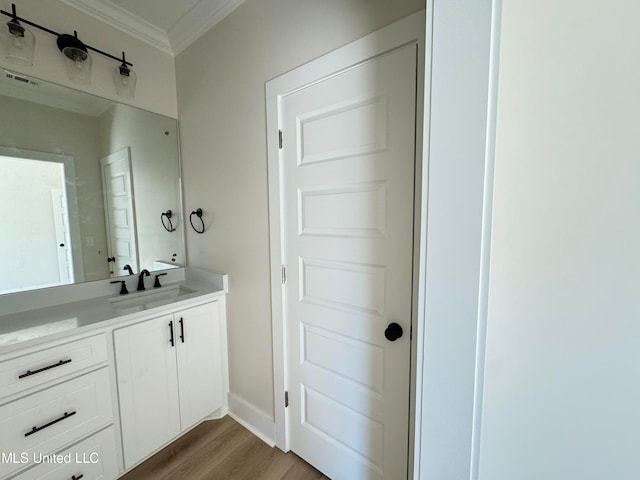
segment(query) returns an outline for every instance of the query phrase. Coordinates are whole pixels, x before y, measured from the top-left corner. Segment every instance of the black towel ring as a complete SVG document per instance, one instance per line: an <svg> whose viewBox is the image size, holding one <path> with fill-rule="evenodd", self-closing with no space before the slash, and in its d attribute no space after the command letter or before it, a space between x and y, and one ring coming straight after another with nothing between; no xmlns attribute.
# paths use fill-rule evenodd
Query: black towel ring
<svg viewBox="0 0 640 480"><path fill-rule="evenodd" d="M203 211L200 207L196 210L191 212L189 219L192 227L196 233L200 234L204 233L205 229L205 225L203 219L202 220L203 212ZM196 228L196 227L193 222L193 216L195 215L199 218L202 225L201 229Z"/></svg>
<svg viewBox="0 0 640 480"><path fill-rule="evenodd" d="M168 211L162 213L161 216L161 221L163 226L168 232L172 232L176 230L175 229L172 224L171 218L172 216L172 211L170 210L166 210ZM165 217L167 221L165 223Z"/></svg>

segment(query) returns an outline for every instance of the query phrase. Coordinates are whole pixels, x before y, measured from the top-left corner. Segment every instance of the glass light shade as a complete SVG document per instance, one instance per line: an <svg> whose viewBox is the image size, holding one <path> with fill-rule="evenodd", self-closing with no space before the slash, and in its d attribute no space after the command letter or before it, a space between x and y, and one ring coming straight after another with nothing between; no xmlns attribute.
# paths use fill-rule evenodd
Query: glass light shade
<svg viewBox="0 0 640 480"><path fill-rule="evenodd" d="M69 79L78 84L89 84L91 78L92 58L87 52L79 48L71 46L67 46L62 50Z"/></svg>
<svg viewBox="0 0 640 480"><path fill-rule="evenodd" d="M134 71L127 67L117 66L113 69L113 78L115 85L117 95L125 98L132 99L134 96L137 80L137 76Z"/></svg>
<svg viewBox="0 0 640 480"><path fill-rule="evenodd" d="M0 27L0 41L2 44L6 58L11 61L25 65L33 65L35 38L33 34L17 22L11 19L4 28Z"/></svg>

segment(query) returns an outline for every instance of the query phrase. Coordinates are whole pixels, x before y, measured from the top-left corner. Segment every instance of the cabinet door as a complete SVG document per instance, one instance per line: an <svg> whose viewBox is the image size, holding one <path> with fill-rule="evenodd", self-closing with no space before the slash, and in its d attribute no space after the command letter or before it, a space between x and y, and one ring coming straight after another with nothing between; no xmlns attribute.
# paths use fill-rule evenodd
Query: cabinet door
<svg viewBox="0 0 640 480"><path fill-rule="evenodd" d="M175 347L170 344L171 334L169 325L174 320L172 315L168 315L114 331L117 379L119 396L125 467L129 468L137 462L181 433Z"/></svg>
<svg viewBox="0 0 640 480"><path fill-rule="evenodd" d="M192 426L222 406L222 373L220 321L219 302L212 303L185 310L175 315L177 326L176 336L178 344L177 353L180 400L180 416L183 430Z"/></svg>

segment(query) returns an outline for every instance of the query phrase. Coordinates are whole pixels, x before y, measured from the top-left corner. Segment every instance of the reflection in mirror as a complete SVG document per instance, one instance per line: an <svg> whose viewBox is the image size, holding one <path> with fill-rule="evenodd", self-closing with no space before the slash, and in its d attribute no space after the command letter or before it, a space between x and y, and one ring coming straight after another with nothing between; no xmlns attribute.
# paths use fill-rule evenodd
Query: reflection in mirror
<svg viewBox="0 0 640 480"><path fill-rule="evenodd" d="M184 265L184 235L180 189L180 174L176 120L56 85L1 70L0 87L0 201L2 205L0 247L4 257L0 267L0 294L108 278L127 274L127 264L135 274L143 269L158 270ZM160 214L171 209L174 231L170 232L163 227Z"/></svg>

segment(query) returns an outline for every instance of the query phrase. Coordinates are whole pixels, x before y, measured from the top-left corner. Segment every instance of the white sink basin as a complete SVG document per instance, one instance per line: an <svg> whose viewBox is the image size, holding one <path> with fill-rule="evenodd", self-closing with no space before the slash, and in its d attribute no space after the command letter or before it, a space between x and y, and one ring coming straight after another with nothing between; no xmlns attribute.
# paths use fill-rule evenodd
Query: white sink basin
<svg viewBox="0 0 640 480"><path fill-rule="evenodd" d="M110 298L109 301L112 307L117 313L122 314L132 313L171 303L177 300L184 295L195 293L196 291L183 286L169 286L126 295Z"/></svg>

